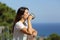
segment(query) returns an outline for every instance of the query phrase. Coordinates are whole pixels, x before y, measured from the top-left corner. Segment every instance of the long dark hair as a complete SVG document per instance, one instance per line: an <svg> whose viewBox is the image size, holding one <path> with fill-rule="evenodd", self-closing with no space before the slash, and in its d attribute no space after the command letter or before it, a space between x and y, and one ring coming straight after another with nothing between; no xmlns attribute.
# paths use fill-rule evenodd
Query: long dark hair
<svg viewBox="0 0 60 40"><path fill-rule="evenodd" d="M14 31L14 27L17 21L18 23L19 19L20 21L22 17L22 14L23 16L26 9L29 10L27 7L20 7L17 12L15 19L13 26L12 33Z"/></svg>

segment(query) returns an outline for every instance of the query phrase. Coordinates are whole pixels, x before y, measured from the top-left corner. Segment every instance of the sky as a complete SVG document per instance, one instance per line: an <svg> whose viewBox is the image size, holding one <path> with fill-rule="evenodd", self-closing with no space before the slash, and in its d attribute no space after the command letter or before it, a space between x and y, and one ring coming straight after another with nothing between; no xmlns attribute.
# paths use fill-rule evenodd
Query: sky
<svg viewBox="0 0 60 40"><path fill-rule="evenodd" d="M29 8L29 12L31 12L35 14L35 19L31 21L34 23L60 23L60 0L0 0L0 2L4 3L10 7L17 11L19 7L20 7L24 6Z"/></svg>

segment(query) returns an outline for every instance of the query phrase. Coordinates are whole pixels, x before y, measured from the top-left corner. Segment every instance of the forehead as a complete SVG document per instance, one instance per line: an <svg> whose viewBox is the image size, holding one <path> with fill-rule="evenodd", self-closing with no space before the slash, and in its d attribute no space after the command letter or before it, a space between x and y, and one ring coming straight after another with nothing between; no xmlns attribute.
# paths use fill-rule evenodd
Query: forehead
<svg viewBox="0 0 60 40"><path fill-rule="evenodd" d="M27 8L25 11L26 12L28 12Z"/></svg>

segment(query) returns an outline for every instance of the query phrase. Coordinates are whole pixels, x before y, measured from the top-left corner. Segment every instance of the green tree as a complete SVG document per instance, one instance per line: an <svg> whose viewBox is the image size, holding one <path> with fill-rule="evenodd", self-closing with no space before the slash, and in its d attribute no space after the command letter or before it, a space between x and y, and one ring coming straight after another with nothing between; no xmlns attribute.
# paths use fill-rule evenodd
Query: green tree
<svg viewBox="0 0 60 40"><path fill-rule="evenodd" d="M7 36L9 38L13 37L12 36L11 32L14 20L16 15L16 11L5 4L0 2L0 26L4 26L5 28L3 31L3 35L6 40L7 40ZM1 40L1 36L0 39Z"/></svg>
<svg viewBox="0 0 60 40"><path fill-rule="evenodd" d="M12 27L14 19L15 19L16 11L5 4L0 2L0 26L8 26L10 31L12 30Z"/></svg>
<svg viewBox="0 0 60 40"><path fill-rule="evenodd" d="M60 40L60 35L59 35L55 33L51 34L44 40Z"/></svg>

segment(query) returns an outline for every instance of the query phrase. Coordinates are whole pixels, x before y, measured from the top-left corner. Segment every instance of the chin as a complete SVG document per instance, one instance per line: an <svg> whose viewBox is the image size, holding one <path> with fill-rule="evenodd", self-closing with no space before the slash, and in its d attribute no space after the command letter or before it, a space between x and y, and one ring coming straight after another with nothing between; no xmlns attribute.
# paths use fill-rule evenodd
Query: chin
<svg viewBox="0 0 60 40"><path fill-rule="evenodd" d="M28 20L26 19L28 18L24 19L24 20Z"/></svg>

